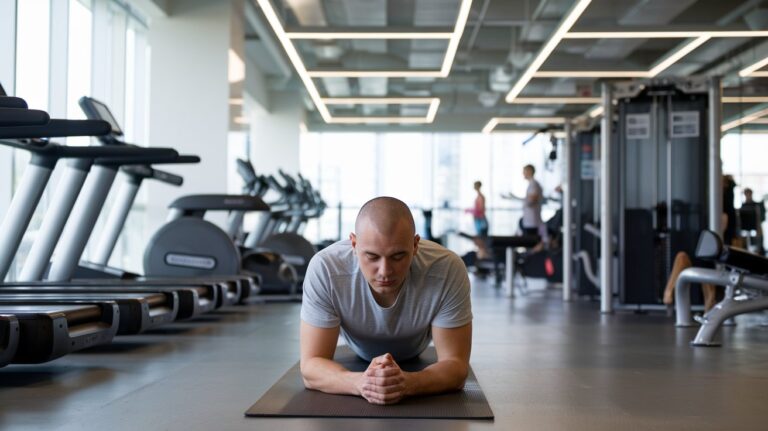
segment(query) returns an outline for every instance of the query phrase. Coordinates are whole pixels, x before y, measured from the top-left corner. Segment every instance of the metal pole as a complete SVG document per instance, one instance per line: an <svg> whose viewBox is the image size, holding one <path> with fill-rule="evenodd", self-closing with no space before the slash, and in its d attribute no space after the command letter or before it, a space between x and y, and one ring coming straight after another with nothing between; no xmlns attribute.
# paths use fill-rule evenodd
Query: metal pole
<svg viewBox="0 0 768 431"><path fill-rule="evenodd" d="M104 166L96 166L86 180L81 193L76 202L69 219L66 224L52 261L47 280L52 281L63 281L71 279L75 273L81 256L82 256L113 182L117 172L117 168Z"/></svg>
<svg viewBox="0 0 768 431"><path fill-rule="evenodd" d="M565 130L564 151L563 159L565 162L564 180L561 186L562 190L562 200L563 222L562 230L563 240L563 301L571 301L573 271L572 267L573 263L572 210L572 202L571 189L573 180L572 176L573 169L572 153L572 125L569 119L565 124Z"/></svg>
<svg viewBox="0 0 768 431"><path fill-rule="evenodd" d="M600 241L601 245L600 276L601 300L601 313L611 313L613 308L612 293L613 255L613 227L611 193L611 148L612 126L612 88L610 84L602 83L602 92L603 116L601 127L601 142L600 187L600 203L601 223L600 228L601 234Z"/></svg>
<svg viewBox="0 0 768 431"><path fill-rule="evenodd" d="M709 137L708 160L708 183L709 197L708 201L709 225L709 229L719 234L722 232L721 217L723 205L722 198L722 170L720 153L722 110L721 97L722 99L722 86L720 77L711 77L709 84L709 116L708 133Z"/></svg>
<svg viewBox="0 0 768 431"><path fill-rule="evenodd" d="M99 241L96 246L95 251L91 259L93 263L106 266L118 240L139 190L140 183L132 181L126 181L122 183L109 214Z"/></svg>
<svg viewBox="0 0 768 431"><path fill-rule="evenodd" d="M82 169L70 167L63 173L44 218L32 247L25 261L21 272L17 281L38 281L42 279L54 250L85 180L90 169L90 160ZM74 163L82 162L78 160Z"/></svg>
<svg viewBox="0 0 768 431"><path fill-rule="evenodd" d="M511 247L507 247L505 251L505 283L506 293L508 297L514 297L514 274L515 270L514 265L514 249Z"/></svg>
<svg viewBox="0 0 768 431"><path fill-rule="evenodd" d="M51 174L53 166L41 166L30 163L26 169L0 228L0 283L4 280L9 271L25 232L28 227L35 210L41 198Z"/></svg>

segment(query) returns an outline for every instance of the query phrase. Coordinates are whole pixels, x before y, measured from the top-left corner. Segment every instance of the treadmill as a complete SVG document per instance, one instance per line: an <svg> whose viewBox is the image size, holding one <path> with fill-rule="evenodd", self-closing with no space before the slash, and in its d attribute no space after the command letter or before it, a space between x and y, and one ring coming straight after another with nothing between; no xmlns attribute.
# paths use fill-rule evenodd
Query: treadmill
<svg viewBox="0 0 768 431"><path fill-rule="evenodd" d="M12 314L0 314L0 368L3 367L9 363L15 355L17 349L19 333L18 319Z"/></svg>
<svg viewBox="0 0 768 431"><path fill-rule="evenodd" d="M83 252L94 227L96 218L103 207L106 199L106 194L91 193L87 204L73 210L80 218L88 219L89 223L79 225L79 231L65 229L62 240L64 247L60 257L52 261L48 280L60 280L101 277L130 279L142 282L155 283L165 278L158 277L146 278L114 268L107 267L107 263L141 183L146 179L160 180L166 183L179 185L182 178L147 166L130 166L121 170L129 179L118 192L118 198L109 215L103 236L97 248L96 262L78 262ZM208 275L202 274L182 277L173 276L162 282L172 284L182 282L198 282L221 283L224 288L220 295L220 306L241 303L258 292L259 278L256 274ZM128 145L120 140L123 134L119 124L105 104L92 98L84 97L78 102L88 118L106 121L112 126L111 134L98 137L104 146L121 146ZM98 172L98 184L108 191L114 182L117 170L109 172Z"/></svg>
<svg viewBox="0 0 768 431"><path fill-rule="evenodd" d="M11 363L37 363L49 361L71 352L100 344L110 343L117 331L119 311L115 302L102 302L97 304L64 305L52 304L22 305L8 305L0 303L0 365ZM0 133L12 134L47 128L51 131L66 132L71 136L78 136L105 133L105 123L88 120L82 121L51 120L41 111L28 110L22 99L14 98L0 98ZM8 212L17 221L25 202L10 205ZM0 231L14 239L14 233L5 222ZM38 172L32 172L32 176L25 176L25 184L34 186L33 176Z"/></svg>
<svg viewBox="0 0 768 431"><path fill-rule="evenodd" d="M128 147L67 147L43 140L19 141L2 140L0 143L32 152L33 156L10 210L0 229L10 237L0 252L0 279L5 277L31 217L54 167L60 158L73 158L68 174L63 177L61 187L79 189L92 165L100 167L116 164L158 162L176 160L179 156L175 150L167 149ZM0 300L9 300L13 305L19 302L8 298L14 294L47 294L47 302L70 304L72 299L84 299L92 302L111 299L119 304L123 311L120 329L121 334L135 333L177 318L189 318L214 308L218 300L218 292L212 286L194 286L167 291L173 294L163 294L164 288L146 286L136 289L121 283L100 282L75 287L68 283L4 283L0 289L3 294ZM53 120L59 123L48 122L45 126L34 127L28 126L0 127L0 138L15 138L40 137L48 135L66 136L83 131L72 128L82 123L63 120ZM63 201L74 201L75 195L66 195L57 191L54 202L61 206ZM52 214L46 214L46 222L62 222L66 220L68 214ZM17 104L16 117L24 112L18 98L0 97L0 107L8 99ZM97 122L101 128L98 132L103 134L105 122ZM55 245L55 236L44 239L52 239ZM91 294L101 294L88 299ZM131 294L113 296L117 293ZM0 114L4 119L10 116Z"/></svg>

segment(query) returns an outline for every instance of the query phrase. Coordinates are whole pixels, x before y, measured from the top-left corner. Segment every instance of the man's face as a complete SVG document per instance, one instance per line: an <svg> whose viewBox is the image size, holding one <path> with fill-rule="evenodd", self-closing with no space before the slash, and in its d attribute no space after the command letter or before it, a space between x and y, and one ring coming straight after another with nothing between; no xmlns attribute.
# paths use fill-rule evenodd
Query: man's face
<svg viewBox="0 0 768 431"><path fill-rule="evenodd" d="M411 262L418 248L419 236L413 234L408 223L403 222L396 225L393 232L382 232L368 224L356 234L350 234L350 239L358 257L360 267L368 283L375 292L382 295L395 294L402 285L409 270Z"/></svg>
<svg viewBox="0 0 768 431"><path fill-rule="evenodd" d="M524 168L523 171L523 175L526 180L530 180L533 176L533 172L532 170L528 168Z"/></svg>

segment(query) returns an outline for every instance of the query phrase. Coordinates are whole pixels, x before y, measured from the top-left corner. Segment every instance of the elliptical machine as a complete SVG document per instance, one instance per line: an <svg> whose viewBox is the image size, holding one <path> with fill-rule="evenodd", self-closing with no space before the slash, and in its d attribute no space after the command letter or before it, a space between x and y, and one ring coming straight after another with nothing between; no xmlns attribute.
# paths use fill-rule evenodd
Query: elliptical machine
<svg viewBox="0 0 768 431"><path fill-rule="evenodd" d="M259 274L261 280L260 287L260 294L296 293L298 278L294 269L274 253L254 253L235 244L228 232L211 222L203 219L207 211L227 211L231 213L254 211L261 212L268 211L269 207L258 197L246 195L188 195L180 198L171 203L167 222L152 237L144 255L144 268L147 275L182 276L193 276L202 274L217 275L250 272Z"/></svg>

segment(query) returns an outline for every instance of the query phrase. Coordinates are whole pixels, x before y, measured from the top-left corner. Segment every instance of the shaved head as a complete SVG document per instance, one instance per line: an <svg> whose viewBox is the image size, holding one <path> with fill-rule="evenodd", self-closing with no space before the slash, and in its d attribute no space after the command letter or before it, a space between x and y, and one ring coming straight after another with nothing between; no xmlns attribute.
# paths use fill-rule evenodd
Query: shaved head
<svg viewBox="0 0 768 431"><path fill-rule="evenodd" d="M369 201L363 205L358 214L355 224L355 230L357 234L369 228L373 228L379 232L386 233L393 232L404 224L411 236L415 235L415 223L410 210L405 203L395 198L389 197L378 197Z"/></svg>
<svg viewBox="0 0 768 431"><path fill-rule="evenodd" d="M357 256L360 270L365 277L378 304L387 307L393 304L409 272L411 263L417 251L420 238L415 232L415 223L410 210L406 204L399 200L391 197L377 197L365 203L358 214L355 225L355 233L350 233L350 242Z"/></svg>

